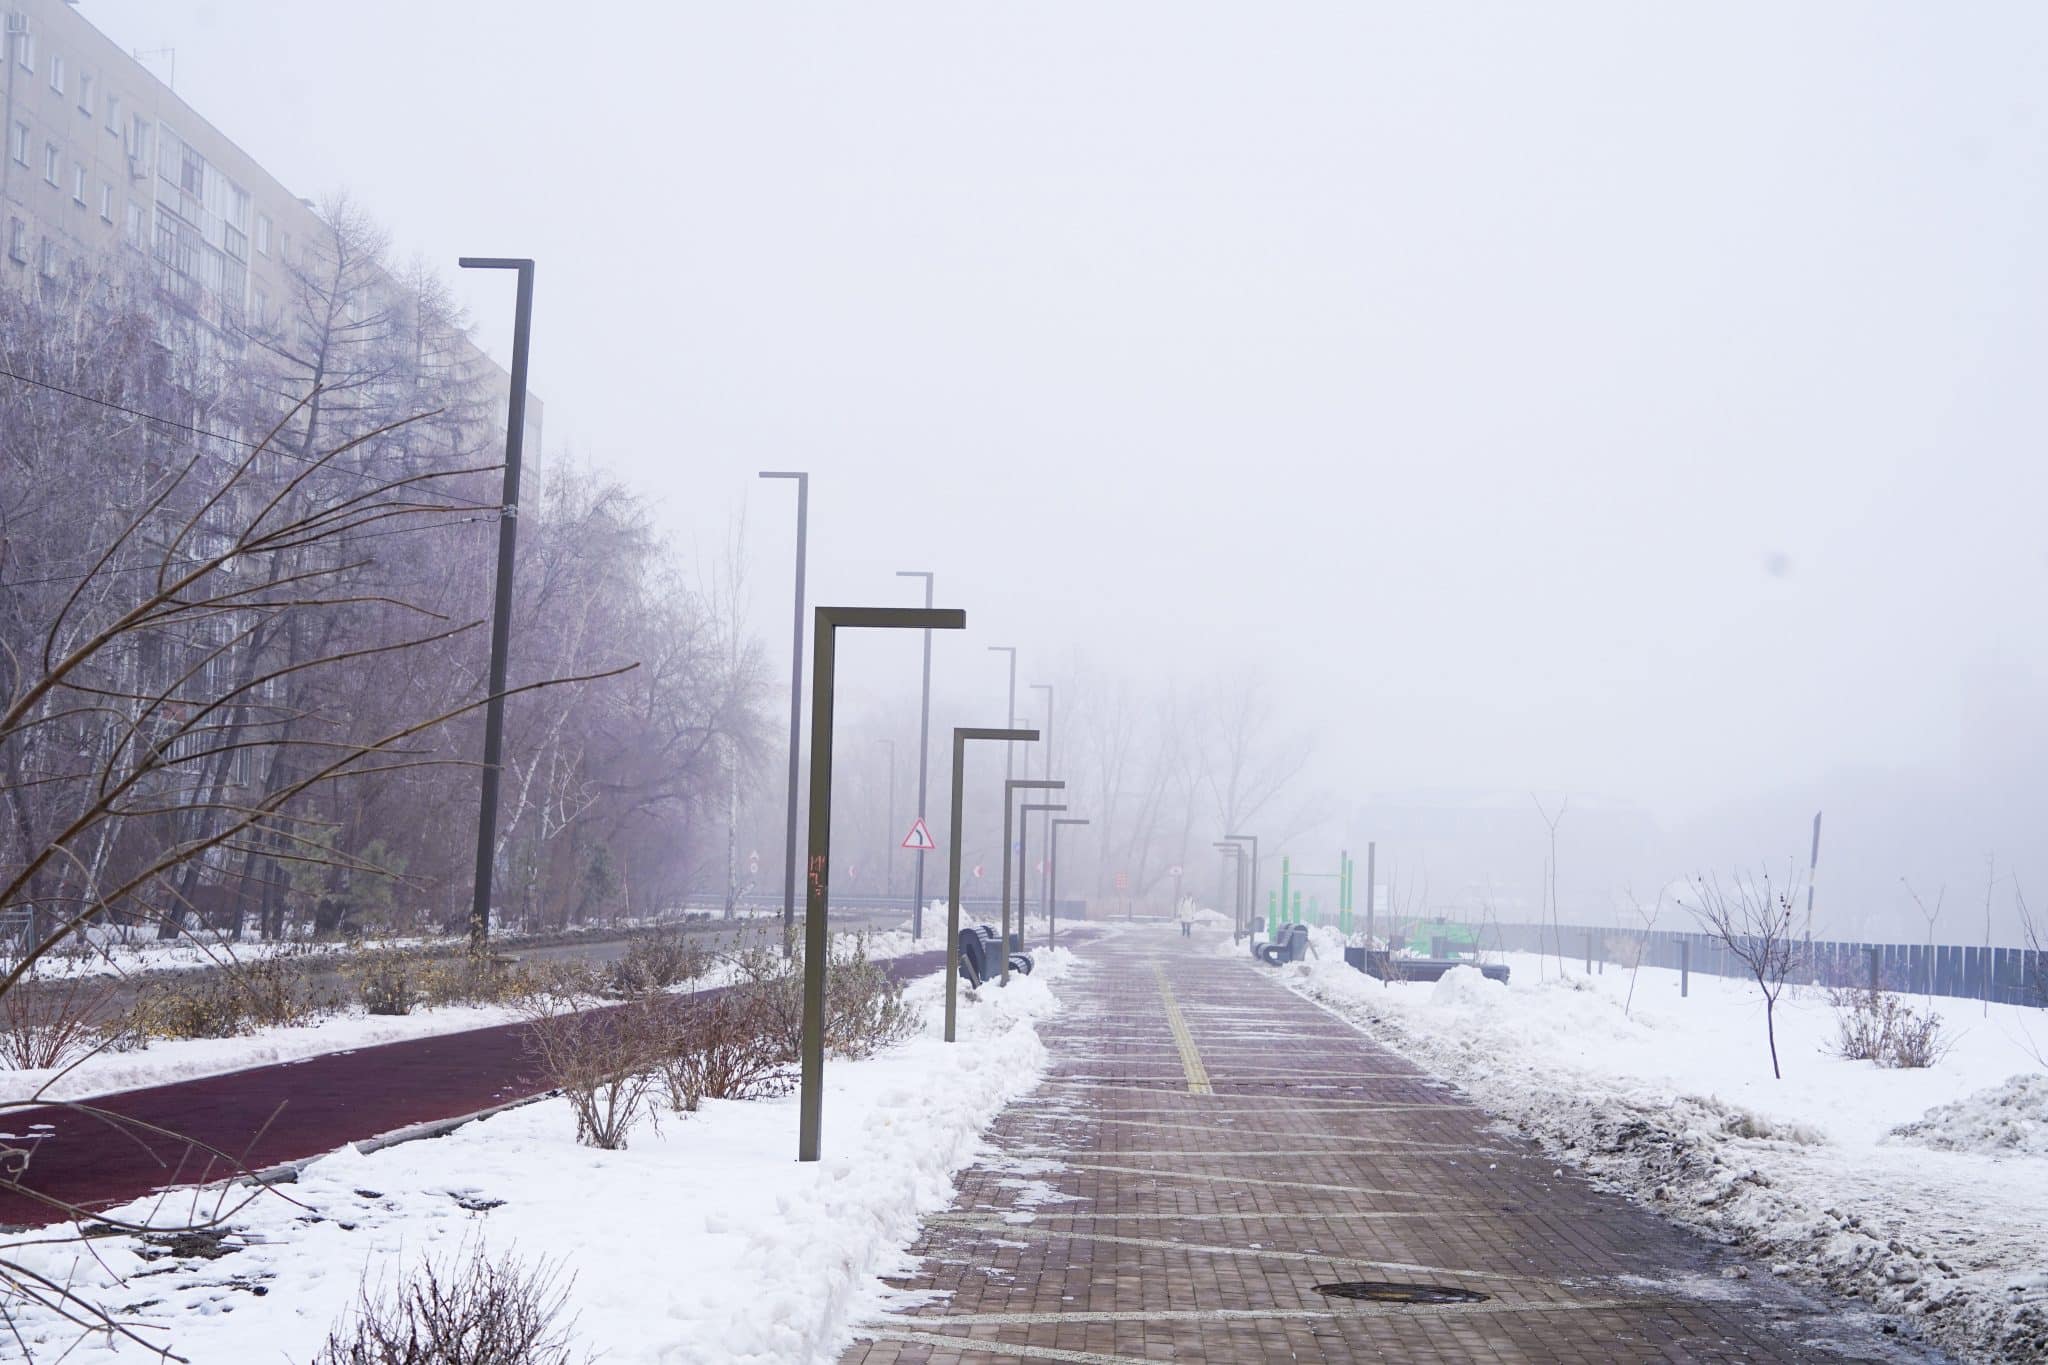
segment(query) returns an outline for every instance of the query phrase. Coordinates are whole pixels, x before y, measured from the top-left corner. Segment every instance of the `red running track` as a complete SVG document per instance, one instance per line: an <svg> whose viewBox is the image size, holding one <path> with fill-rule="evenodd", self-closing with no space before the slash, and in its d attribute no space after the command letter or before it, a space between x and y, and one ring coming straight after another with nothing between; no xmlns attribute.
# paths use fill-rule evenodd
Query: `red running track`
<svg viewBox="0 0 2048 1365"><path fill-rule="evenodd" d="M222 1178L238 1173L208 1149L227 1153L244 1168L256 1170L317 1156L348 1143L414 1125L459 1117L539 1093L524 1046L525 1024L510 1024L380 1045L94 1098L92 1106L179 1136L159 1136L58 1105L18 1110L0 1116L0 1128L21 1138L37 1137L21 1185L44 1198L93 1209L116 1206L168 1187ZM65 1220L62 1214L20 1189L0 1188L0 1225L37 1226ZM940 950L891 959L886 964L892 976L904 981L945 967L945 954Z"/></svg>

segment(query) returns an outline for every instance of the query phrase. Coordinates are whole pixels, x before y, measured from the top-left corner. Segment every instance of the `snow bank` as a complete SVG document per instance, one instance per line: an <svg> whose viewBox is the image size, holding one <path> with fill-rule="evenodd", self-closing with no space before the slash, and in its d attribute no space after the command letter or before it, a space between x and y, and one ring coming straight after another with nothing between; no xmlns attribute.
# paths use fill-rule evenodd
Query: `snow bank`
<svg viewBox="0 0 2048 1365"><path fill-rule="evenodd" d="M1920 1119L1891 1129L1886 1139L1938 1150L2000 1154L2016 1153L2048 1157L2048 1074L2015 1075L2002 1084L1930 1110Z"/></svg>
<svg viewBox="0 0 2048 1365"><path fill-rule="evenodd" d="M2037 1245L2048 1220L2048 1162L2001 1138L2048 1086L2024 1045L2026 1022L2015 1008L1954 1001L1945 1012L1957 1045L1935 1069L1897 1070L1832 1057L1835 1016L1823 993L1789 990L1777 1010L1778 1048L1786 1077L1771 1077L1761 998L1753 984L1696 975L1682 1000L1676 972L1644 968L1629 1002L1630 975L1618 966L1588 978L1581 966L1520 954L1505 956L1513 977L1505 987L1462 967L1436 983L1382 983L1342 964L1340 937L1317 931L1315 959L1285 968L1283 979L1432 1071L1458 1082L1484 1107L1507 1118L1557 1154L1680 1219L1746 1244L1779 1270L1871 1299L1950 1347L1987 1361L2048 1359L2048 1282ZM1923 1117L1954 1144L1935 1150L1886 1136Z"/></svg>
<svg viewBox="0 0 2048 1365"><path fill-rule="evenodd" d="M86 1247L35 1245L23 1251L31 1267L116 1305L139 1304L128 1316L184 1356L199 1361L308 1360L365 1281L391 1286L424 1257L444 1258L474 1243L559 1266L579 1346L611 1365L829 1362L850 1339L849 1320L886 1302L880 1275L906 1270L921 1216L951 1203L953 1175L978 1156L980 1135L1005 1103L1036 1085L1047 1060L1033 1023L1058 1007L1053 986L1073 965L1062 949L1040 955L1036 974L961 1000L958 1044L941 1042L941 979L923 977L906 992L926 1015L921 1036L866 1062L827 1061L822 1162L796 1163L797 1097L755 1102L706 1101L700 1113L640 1126L623 1152L577 1147L567 1103L555 1099L503 1113L437 1140L408 1143L365 1155L350 1147L311 1163L286 1192L258 1196L231 1216L230 1253L211 1260L174 1257L129 1237L99 1237ZM169 1226L193 1213L191 1195L116 1210L118 1216ZM127 1359L140 1353L87 1338L66 1360ZM46 1319L23 1324L31 1341L70 1344L75 1334Z"/></svg>

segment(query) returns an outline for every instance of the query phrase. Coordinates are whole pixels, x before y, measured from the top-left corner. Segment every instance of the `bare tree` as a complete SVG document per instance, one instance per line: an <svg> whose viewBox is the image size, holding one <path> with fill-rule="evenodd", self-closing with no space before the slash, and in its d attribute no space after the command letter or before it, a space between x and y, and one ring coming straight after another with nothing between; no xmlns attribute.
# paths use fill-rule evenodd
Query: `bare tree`
<svg viewBox="0 0 2048 1365"><path fill-rule="evenodd" d="M1901 882L1924 920L1927 928L1925 970L1925 1000L1931 1010L1935 971L1935 928L1945 900L1945 885L1939 889L1934 904L1930 907L1902 876Z"/></svg>
<svg viewBox="0 0 2048 1365"><path fill-rule="evenodd" d="M1740 873L1727 886L1711 875L1692 878L1691 893L1694 903L1684 907L1745 966L1756 981L1766 1004L1767 1036L1774 1078L1783 1079L1775 1039L1775 1005L1787 982L1798 951L1793 929L1796 868L1790 861L1783 889L1774 886L1767 867L1756 880Z"/></svg>
<svg viewBox="0 0 2048 1365"><path fill-rule="evenodd" d="M1632 1007L1632 998L1643 959L1646 955L1650 937L1662 907L1668 888L1660 887L1657 898L1650 909L1646 913L1631 887L1627 892L1633 911L1641 926L1631 971L1630 985L1625 1000L1624 1015L1629 1018Z"/></svg>

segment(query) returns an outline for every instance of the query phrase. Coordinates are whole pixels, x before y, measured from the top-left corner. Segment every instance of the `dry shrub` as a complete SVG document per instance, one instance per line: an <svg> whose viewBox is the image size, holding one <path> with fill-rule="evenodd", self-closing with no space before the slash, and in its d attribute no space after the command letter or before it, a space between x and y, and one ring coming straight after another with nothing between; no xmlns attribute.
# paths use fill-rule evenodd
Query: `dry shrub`
<svg viewBox="0 0 2048 1365"><path fill-rule="evenodd" d="M577 1142L605 1150L623 1150L632 1127L642 1112L669 1043L670 1031L661 1009L654 1001L590 1010L587 1000L542 993L523 1006L528 1025L525 1042L539 1082L568 1098L577 1121Z"/></svg>
<svg viewBox="0 0 2048 1365"><path fill-rule="evenodd" d="M249 1030L247 997L224 974L212 971L146 984L130 1012L126 1028L137 1036L168 1039L226 1038L239 1035Z"/></svg>
<svg viewBox="0 0 2048 1365"><path fill-rule="evenodd" d="M1893 994L1864 987L1830 989L1829 999L1837 1014L1837 1038L1831 1049L1836 1056L1852 1060L1870 1060L1883 1067L1907 1069L1931 1067L1945 1055L1953 1043L1942 1037L1942 1023L1939 1014L1920 1015Z"/></svg>
<svg viewBox="0 0 2048 1365"><path fill-rule="evenodd" d="M353 955L344 973L365 1011L371 1015L404 1016L426 1000L427 993L425 980L430 965L421 953L406 949L369 950Z"/></svg>
<svg viewBox="0 0 2048 1365"><path fill-rule="evenodd" d="M112 983L75 978L45 978L32 972L0 996L0 1067L19 1069L57 1069L78 1061L104 1046L109 1039L101 1021L107 1019Z"/></svg>
<svg viewBox="0 0 2048 1365"><path fill-rule="evenodd" d="M917 1012L903 1001L903 986L891 979L883 965L869 958L864 934L837 939L826 977L824 1044L828 1053L852 1059L864 1058L915 1033L923 1022ZM785 959L772 947L761 946L742 952L733 959L741 983L736 989L752 993L762 1025L790 1060L799 1056L802 1038L803 955L801 950Z"/></svg>
<svg viewBox="0 0 2048 1365"><path fill-rule="evenodd" d="M1926 1016L1918 1016L1912 1009L1901 1007L1899 1020L1893 1032L1889 1065L1904 1069L1928 1068L1940 1061L1953 1048L1953 1040L1943 1036L1943 1026L1940 1016L1930 1011Z"/></svg>
<svg viewBox="0 0 2048 1365"><path fill-rule="evenodd" d="M664 990L703 975L710 965L709 954L678 927L664 926L632 940L622 958L611 964L607 974L610 987L615 994L629 996Z"/></svg>
<svg viewBox="0 0 2048 1365"><path fill-rule="evenodd" d="M694 1113L702 1099L755 1099L785 1094L794 1082L792 1063L763 1008L763 996L738 988L676 1000L667 1011L671 1041L661 1064L672 1110Z"/></svg>
<svg viewBox="0 0 2048 1365"><path fill-rule="evenodd" d="M479 1246L463 1262L425 1263L392 1296L373 1295L365 1285L353 1312L333 1330L313 1365L570 1365L569 1325L561 1320L567 1292L550 1265L527 1267L508 1257L492 1261Z"/></svg>
<svg viewBox="0 0 2048 1365"><path fill-rule="evenodd" d="M313 995L309 973L303 960L295 955L272 954L245 961L231 961L221 968L242 999L246 1023L258 1027L295 1027L310 1024L323 1011Z"/></svg>

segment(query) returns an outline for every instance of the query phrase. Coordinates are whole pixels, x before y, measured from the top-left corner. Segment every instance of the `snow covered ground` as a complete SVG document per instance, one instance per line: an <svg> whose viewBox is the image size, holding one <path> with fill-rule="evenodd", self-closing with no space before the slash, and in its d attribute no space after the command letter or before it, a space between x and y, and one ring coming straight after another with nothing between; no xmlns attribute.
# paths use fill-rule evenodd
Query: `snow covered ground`
<svg viewBox="0 0 2048 1365"><path fill-rule="evenodd" d="M1955 1045L1933 1069L1896 1070L1830 1056L1836 1017L1824 991L1794 988L1778 1004L1778 1045L1785 1078L1772 1079L1761 998L1754 984L1697 974L1681 1000L1677 972L1643 968L1626 1012L1629 972L1613 965L1591 978L1576 964L1509 953L1510 986L1461 968L1438 983L1381 983L1344 964L1337 934L1316 930L1317 958L1285 968L1287 984L1336 1010L1572 1161L1680 1219L1747 1245L1776 1271L1863 1296L1914 1321L1933 1339L1982 1360L2048 1360L2048 1081L2027 1040L2048 1041L2043 1012L1937 998L1933 1003Z"/></svg>
<svg viewBox="0 0 2048 1365"><path fill-rule="evenodd" d="M232 1217L231 1252L215 1259L174 1256L130 1236L26 1249L31 1267L115 1305L136 1305L128 1317L183 1355L199 1362L308 1361L365 1284L393 1284L423 1258L445 1259L475 1246L556 1264L567 1287L577 1344L608 1365L830 1361L849 1339L848 1321L889 1301L879 1276L905 1270L921 1216L951 1202L953 1176L979 1154L980 1135L1004 1105L1036 1084L1047 1062L1033 1022L1058 1008L1052 985L1075 965L1064 950L1039 956L1036 974L962 1000L957 1045L940 1041L941 977L922 977L906 994L925 1014L922 1035L867 1062L827 1062L822 1162L796 1163L797 1099L706 1103L699 1113L637 1128L626 1151L602 1152L576 1145L567 1102L554 1099L507 1112L437 1140L407 1143L364 1155L350 1147L309 1164L296 1184L256 1198ZM137 1347L89 1337L64 1358L69 1362L156 1359ZM192 1214L192 1195L115 1212L172 1226ZM29 1325L43 1352L55 1357L77 1334L47 1320Z"/></svg>

